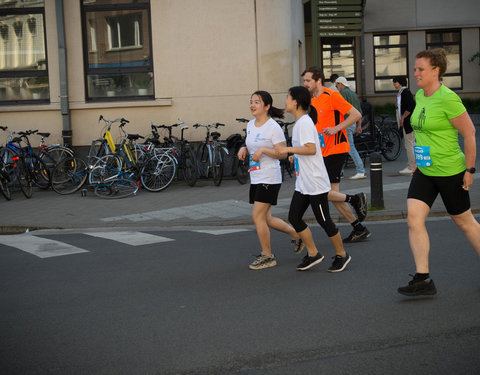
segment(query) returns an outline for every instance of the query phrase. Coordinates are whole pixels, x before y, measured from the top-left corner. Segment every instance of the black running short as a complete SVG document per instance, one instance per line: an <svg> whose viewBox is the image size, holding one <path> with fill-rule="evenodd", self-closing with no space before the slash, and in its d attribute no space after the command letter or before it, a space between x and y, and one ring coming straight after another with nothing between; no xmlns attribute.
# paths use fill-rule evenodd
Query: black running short
<svg viewBox="0 0 480 375"><path fill-rule="evenodd" d="M250 187L249 201L252 205L255 202L267 203L272 205L276 205L281 185L282 184L251 184Z"/></svg>
<svg viewBox="0 0 480 375"><path fill-rule="evenodd" d="M462 188L464 172L451 176L441 177L429 176L425 175L417 168L412 177L408 192L408 198L416 199L424 202L431 208L438 194L440 194L446 209L450 215L459 215L471 208L470 203L469 192Z"/></svg>
<svg viewBox="0 0 480 375"><path fill-rule="evenodd" d="M329 175L329 179L331 183L338 183L340 182L342 170L346 160L348 153L342 153L340 154L335 154L324 157L324 161L328 175Z"/></svg>

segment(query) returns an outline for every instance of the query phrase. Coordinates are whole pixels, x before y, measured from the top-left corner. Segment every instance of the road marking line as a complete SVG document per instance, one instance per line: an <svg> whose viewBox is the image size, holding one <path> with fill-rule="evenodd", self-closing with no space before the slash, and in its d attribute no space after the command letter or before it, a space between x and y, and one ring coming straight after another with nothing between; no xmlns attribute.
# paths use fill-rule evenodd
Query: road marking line
<svg viewBox="0 0 480 375"><path fill-rule="evenodd" d="M244 229L228 229L208 230L193 230L193 232L204 233L214 235L221 235L235 233L249 231L251 230L246 228Z"/></svg>
<svg viewBox="0 0 480 375"><path fill-rule="evenodd" d="M69 255L88 252L89 251L61 242L57 241L34 236L27 234L21 234L19 235L6 235L0 236L0 243L8 246L13 247L41 258L45 258Z"/></svg>
<svg viewBox="0 0 480 375"><path fill-rule="evenodd" d="M133 246L139 246L143 245L159 243L163 242L174 241L173 239L141 232L131 231L120 231L118 232L83 232L85 234L96 237L102 238L119 242Z"/></svg>

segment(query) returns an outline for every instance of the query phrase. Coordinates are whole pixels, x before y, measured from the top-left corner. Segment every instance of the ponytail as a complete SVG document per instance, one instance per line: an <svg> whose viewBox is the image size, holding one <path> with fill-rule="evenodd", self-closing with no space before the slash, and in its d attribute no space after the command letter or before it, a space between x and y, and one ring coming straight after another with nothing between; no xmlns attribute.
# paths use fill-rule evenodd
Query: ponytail
<svg viewBox="0 0 480 375"><path fill-rule="evenodd" d="M283 119L284 117L284 109L281 109L271 106L269 109L268 113L270 117L274 117L276 118Z"/></svg>
<svg viewBox="0 0 480 375"><path fill-rule="evenodd" d="M308 110L307 112L310 117L312 120L314 124L316 124L318 119L318 115L316 109L313 105L310 105Z"/></svg>

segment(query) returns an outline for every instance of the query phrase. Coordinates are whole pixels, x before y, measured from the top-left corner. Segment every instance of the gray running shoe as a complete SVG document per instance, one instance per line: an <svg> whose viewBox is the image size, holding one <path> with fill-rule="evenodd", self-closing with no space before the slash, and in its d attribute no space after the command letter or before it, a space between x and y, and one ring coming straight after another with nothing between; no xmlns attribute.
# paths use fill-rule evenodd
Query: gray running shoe
<svg viewBox="0 0 480 375"><path fill-rule="evenodd" d="M362 192L355 195L358 197L358 203L356 204L351 204L354 209L356 213L358 219L361 223L366 218L368 210L367 209L367 198L366 194Z"/></svg>
<svg viewBox="0 0 480 375"><path fill-rule="evenodd" d="M345 257L344 257L337 255L333 258L334 260L331 266L328 270L328 272L340 272L344 270L349 262L351 261L351 257L347 253Z"/></svg>
<svg viewBox="0 0 480 375"><path fill-rule="evenodd" d="M322 262L324 258L320 253L317 253L317 255L311 258L308 254L302 259L302 263L297 266L297 270L301 271L305 271Z"/></svg>
<svg viewBox="0 0 480 375"><path fill-rule="evenodd" d="M290 241L294 244L294 252L297 254L301 253L303 250L305 246L301 238L298 238L300 239Z"/></svg>
<svg viewBox="0 0 480 375"><path fill-rule="evenodd" d="M398 293L408 296L432 295L435 295L437 292L435 285L432 279L428 278L423 280L420 279L415 276L411 275L413 278L407 286L397 288Z"/></svg>
<svg viewBox="0 0 480 375"><path fill-rule="evenodd" d="M256 258L249 266L250 269L255 270L263 269L273 267L277 265L277 263L273 254L271 256L267 256L263 254L259 254Z"/></svg>
<svg viewBox="0 0 480 375"><path fill-rule="evenodd" d="M342 242L347 243L359 242L368 239L371 235L367 228L363 228L365 229L360 231L353 230L348 237L344 238Z"/></svg>

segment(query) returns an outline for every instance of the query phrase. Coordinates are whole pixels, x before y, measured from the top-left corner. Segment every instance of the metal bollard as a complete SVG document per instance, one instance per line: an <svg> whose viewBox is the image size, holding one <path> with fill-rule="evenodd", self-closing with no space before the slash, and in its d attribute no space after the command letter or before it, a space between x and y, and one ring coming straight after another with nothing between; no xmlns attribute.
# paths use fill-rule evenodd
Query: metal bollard
<svg viewBox="0 0 480 375"><path fill-rule="evenodd" d="M370 166L371 200L371 207L375 209L384 209L383 189L382 172L382 163L381 154L375 152L370 155Z"/></svg>

